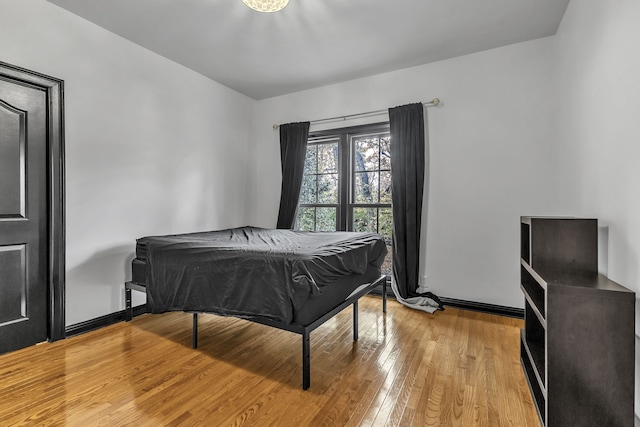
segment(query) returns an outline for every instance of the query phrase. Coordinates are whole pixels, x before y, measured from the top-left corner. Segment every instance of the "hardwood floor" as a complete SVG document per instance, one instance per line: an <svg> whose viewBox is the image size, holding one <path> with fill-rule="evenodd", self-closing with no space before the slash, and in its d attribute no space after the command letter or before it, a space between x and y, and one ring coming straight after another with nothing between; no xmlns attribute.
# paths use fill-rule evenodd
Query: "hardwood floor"
<svg viewBox="0 0 640 427"><path fill-rule="evenodd" d="M385 317L381 311L381 299L365 296L360 303L359 342L352 342L352 311L347 309L311 334L311 387L306 392L301 389L301 336L233 318L200 315L199 349L191 349L191 315L183 313L149 314L89 333L53 343L46 343L0 356L0 425L134 426L195 425L218 426L436 426L540 426L519 361L519 330L522 320L450 308L432 315L408 309L391 300Z"/></svg>

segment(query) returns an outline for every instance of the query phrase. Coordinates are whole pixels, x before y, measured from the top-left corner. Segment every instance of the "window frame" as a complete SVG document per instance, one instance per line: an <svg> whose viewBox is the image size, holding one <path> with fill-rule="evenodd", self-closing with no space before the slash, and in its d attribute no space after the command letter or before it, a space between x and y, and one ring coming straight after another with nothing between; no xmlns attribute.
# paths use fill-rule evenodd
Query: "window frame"
<svg viewBox="0 0 640 427"><path fill-rule="evenodd" d="M338 149L337 167L338 171L338 204L323 204L315 203L298 203L298 208L336 207L336 230L347 231L353 231L353 208L391 208L391 203L355 203L355 144L350 143L353 137L372 135L383 133L390 133L389 121L362 125L314 131L310 132L307 143L314 145L321 144L325 141L338 141ZM314 216L314 229L317 224L316 220L317 216ZM377 172L381 171L378 167Z"/></svg>
<svg viewBox="0 0 640 427"><path fill-rule="evenodd" d="M320 175L317 170L315 174L316 178L316 198L315 203L300 203L299 201L296 211L296 221L300 207L301 208L313 208L332 207L336 209L336 230L340 230L342 225L340 210L342 196L343 172L342 158L341 139L336 137L335 135L319 136L313 135L310 134L307 140L307 147L310 145L318 146L324 144L338 143L338 155L336 167L336 172L338 176L338 182L337 186L338 198L337 203L319 203L317 199L317 177ZM314 218L314 229L317 229L317 211L315 211ZM304 180L300 191L304 188ZM318 161L316 157L316 165Z"/></svg>
<svg viewBox="0 0 640 427"><path fill-rule="evenodd" d="M388 126L385 130L380 130L371 132L350 134L348 138L348 142L350 150L350 158L351 174L349 175L350 185L347 208L349 231L353 231L353 217L354 209L363 208L376 209L376 227L378 234L380 231L380 214L379 209L392 209L392 202L384 203L380 201L381 191L381 172L389 172L391 175L391 166L387 169L382 169L380 151L378 154L378 164L376 169L370 171L366 169L362 171L357 170L355 162L356 144L352 143L351 139L355 137L360 137L375 136L384 133L390 133ZM357 179L356 177L358 173L369 173L374 172L378 174L378 184L377 203L362 203L356 202L356 191L355 187ZM380 144L378 144L378 150L380 150Z"/></svg>

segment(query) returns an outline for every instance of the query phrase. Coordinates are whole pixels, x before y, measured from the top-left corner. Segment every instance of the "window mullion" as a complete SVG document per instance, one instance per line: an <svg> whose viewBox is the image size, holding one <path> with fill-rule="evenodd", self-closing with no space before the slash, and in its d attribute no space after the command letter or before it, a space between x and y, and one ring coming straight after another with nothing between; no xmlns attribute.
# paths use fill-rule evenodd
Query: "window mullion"
<svg viewBox="0 0 640 427"><path fill-rule="evenodd" d="M378 163L377 167L378 171L377 172L378 178L377 199L377 203L380 204L381 200L381 194L382 190L381 177L382 179L381 172L381 155L382 157L381 148L381 138L382 137L378 136L377 148L378 156ZM378 216L378 231L379 229L379 215ZM379 213L379 209L377 213L379 214Z"/></svg>
<svg viewBox="0 0 640 427"><path fill-rule="evenodd" d="M339 195L339 209L338 216L340 220L338 225L340 230L351 230L349 208L350 195L349 194L351 185L350 166L351 159L350 146L347 133L340 136L339 154L339 166L340 170L339 179L340 188Z"/></svg>

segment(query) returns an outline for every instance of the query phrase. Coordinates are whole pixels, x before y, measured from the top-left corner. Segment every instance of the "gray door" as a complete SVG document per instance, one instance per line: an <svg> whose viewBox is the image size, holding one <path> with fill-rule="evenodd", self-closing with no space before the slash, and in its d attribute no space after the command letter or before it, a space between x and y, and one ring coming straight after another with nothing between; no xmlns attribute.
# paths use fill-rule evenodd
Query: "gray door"
<svg viewBox="0 0 640 427"><path fill-rule="evenodd" d="M48 261L47 150L47 92L41 88L0 76L0 354L47 340Z"/></svg>

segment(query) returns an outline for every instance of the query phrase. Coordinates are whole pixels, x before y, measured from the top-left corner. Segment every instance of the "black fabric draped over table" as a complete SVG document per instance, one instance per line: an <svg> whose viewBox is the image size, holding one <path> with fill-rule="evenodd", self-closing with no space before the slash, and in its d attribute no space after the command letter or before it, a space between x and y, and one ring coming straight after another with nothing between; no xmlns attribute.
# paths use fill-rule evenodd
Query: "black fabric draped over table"
<svg viewBox="0 0 640 427"><path fill-rule="evenodd" d="M429 292L420 295L417 291L419 283L420 240L425 168L425 133L423 103L415 103L389 109L389 118L391 138L392 200L393 222L393 273L392 288L399 302L409 307L432 313L442 306L440 300Z"/></svg>
<svg viewBox="0 0 640 427"><path fill-rule="evenodd" d="M307 144L310 122L300 122L280 125L280 143L282 178L280 203L276 229L293 229L303 176Z"/></svg>

